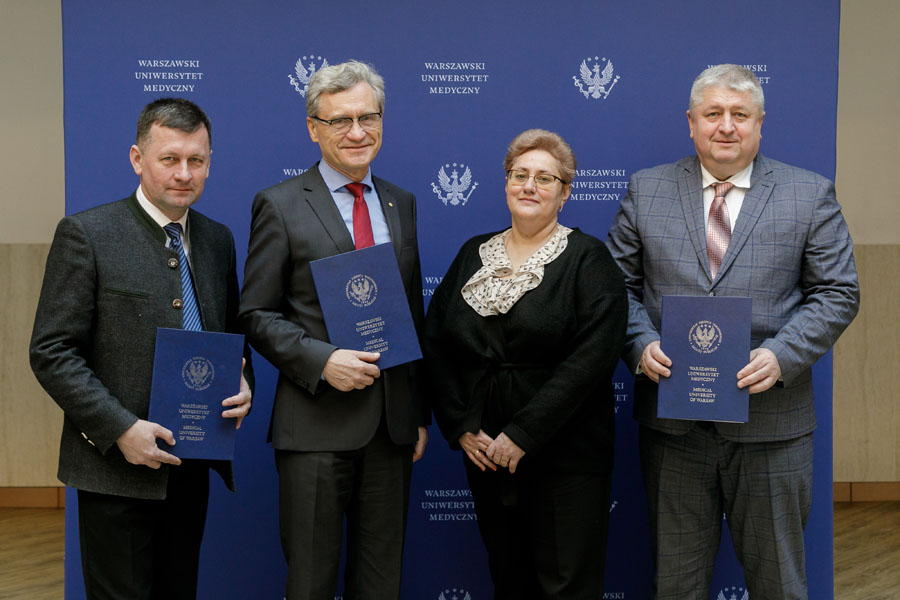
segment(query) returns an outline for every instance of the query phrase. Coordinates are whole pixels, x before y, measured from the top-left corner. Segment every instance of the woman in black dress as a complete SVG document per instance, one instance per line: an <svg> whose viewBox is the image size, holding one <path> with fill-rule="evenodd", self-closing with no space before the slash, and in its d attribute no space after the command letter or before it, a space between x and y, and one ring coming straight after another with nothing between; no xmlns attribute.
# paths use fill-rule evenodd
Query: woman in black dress
<svg viewBox="0 0 900 600"><path fill-rule="evenodd" d="M496 599L551 599L594 600L602 597L614 436L614 399L611 379L622 350L627 320L627 299L622 275L601 240L558 223L557 218L570 194L576 159L567 143L555 133L533 128L514 138L505 159L507 204L512 216L509 230L477 236L464 244L433 296L426 319L423 349L430 376L433 411L440 429L453 448L462 450L482 539L487 549Z"/></svg>

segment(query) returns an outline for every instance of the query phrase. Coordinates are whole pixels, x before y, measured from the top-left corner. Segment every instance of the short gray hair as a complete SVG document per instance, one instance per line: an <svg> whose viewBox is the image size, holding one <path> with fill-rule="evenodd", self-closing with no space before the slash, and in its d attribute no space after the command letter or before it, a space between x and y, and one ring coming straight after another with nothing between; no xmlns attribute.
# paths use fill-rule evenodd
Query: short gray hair
<svg viewBox="0 0 900 600"><path fill-rule="evenodd" d="M375 70L373 66L355 60L351 60L346 62L325 67L319 70L311 76L308 87L306 97L307 116L312 117L317 115L319 98L324 94L335 94L349 89L361 82L365 82L373 89L380 113L384 111L385 98L384 87L384 80Z"/></svg>
<svg viewBox="0 0 900 600"><path fill-rule="evenodd" d="M709 67L700 73L694 81L691 88L689 110L691 110L701 103L706 89L713 86L719 86L739 92L749 92L751 99L758 109L760 113L764 113L764 95L762 87L756 75L748 68L733 64L721 64Z"/></svg>

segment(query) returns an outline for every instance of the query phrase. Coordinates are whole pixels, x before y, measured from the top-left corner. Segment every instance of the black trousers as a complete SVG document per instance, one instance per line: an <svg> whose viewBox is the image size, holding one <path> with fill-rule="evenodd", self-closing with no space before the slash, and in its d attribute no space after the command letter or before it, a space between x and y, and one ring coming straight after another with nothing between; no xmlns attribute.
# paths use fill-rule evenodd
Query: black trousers
<svg viewBox="0 0 900 600"><path fill-rule="evenodd" d="M280 528L282 548L289 567L285 594L288 600L333 600L337 587L344 517L347 525L347 544L343 599L348 600L396 600L399 596L403 550L411 473L412 445L394 445L383 420L376 433L366 446L357 450L333 452L304 452L276 450L275 456L279 477Z"/></svg>
<svg viewBox="0 0 900 600"><path fill-rule="evenodd" d="M79 529L82 565L87 600L194 600L196 596L199 556L206 516L209 490L209 466L204 461L185 461L179 466L170 468L166 500L137 499L78 490Z"/></svg>
<svg viewBox="0 0 900 600"><path fill-rule="evenodd" d="M564 472L547 469L521 469L511 476L506 469L481 472L464 454L468 481L472 493L480 534L488 552L489 568L495 588L494 600L596 600L602 598L609 519L611 472Z"/></svg>

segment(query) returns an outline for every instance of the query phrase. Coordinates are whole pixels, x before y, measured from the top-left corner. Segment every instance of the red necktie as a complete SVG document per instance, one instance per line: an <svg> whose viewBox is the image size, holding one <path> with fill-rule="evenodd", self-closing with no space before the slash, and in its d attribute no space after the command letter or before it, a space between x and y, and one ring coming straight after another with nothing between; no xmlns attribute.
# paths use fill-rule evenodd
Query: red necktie
<svg viewBox="0 0 900 600"><path fill-rule="evenodd" d="M361 249L374 245L374 238L368 208L363 193L366 186L361 183L350 183L345 186L354 196L354 202L352 214L354 239L356 249Z"/></svg>
<svg viewBox="0 0 900 600"><path fill-rule="evenodd" d="M725 202L725 197L734 184L727 182L717 182L713 184L715 191L715 196L711 206L707 226L707 253L712 277L715 278L720 267L731 238L731 232L730 221L727 206Z"/></svg>

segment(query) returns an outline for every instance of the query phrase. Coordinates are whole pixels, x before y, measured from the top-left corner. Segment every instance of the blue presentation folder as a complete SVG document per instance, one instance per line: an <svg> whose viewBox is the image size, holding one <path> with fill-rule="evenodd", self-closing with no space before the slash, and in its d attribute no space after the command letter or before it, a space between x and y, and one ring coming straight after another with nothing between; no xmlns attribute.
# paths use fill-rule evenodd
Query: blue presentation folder
<svg viewBox="0 0 900 600"><path fill-rule="evenodd" d="M702 296L664 296L662 301L661 348L672 361L671 374L668 378L660 377L658 389L658 417L663 418L731 422L748 422L749 396L748 388L737 388L737 372L747 365L750 353L751 299L747 297Z"/></svg>
<svg viewBox="0 0 900 600"><path fill-rule="evenodd" d="M416 360L422 357L407 298L392 245L385 243L313 261L310 264L330 343L340 348L382 353L376 364L382 369Z"/></svg>
<svg viewBox="0 0 900 600"><path fill-rule="evenodd" d="M222 417L222 400L237 394L240 390L244 341L243 335L158 328L157 333L151 389L149 419L171 430L176 440L174 447L159 438L157 442L160 448L180 458L227 460L233 459L236 430L236 419Z"/></svg>

